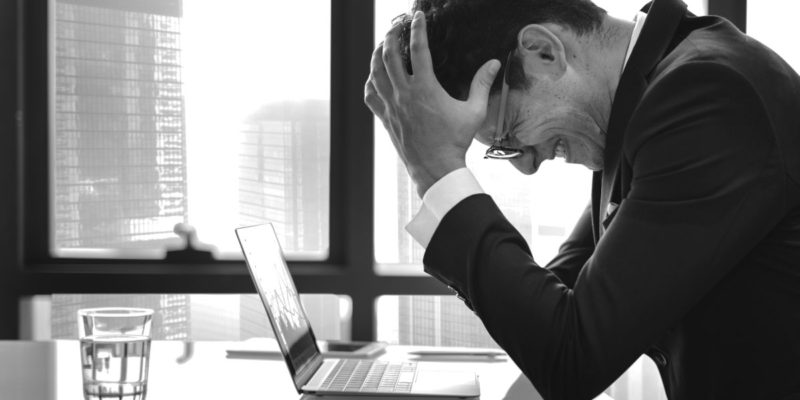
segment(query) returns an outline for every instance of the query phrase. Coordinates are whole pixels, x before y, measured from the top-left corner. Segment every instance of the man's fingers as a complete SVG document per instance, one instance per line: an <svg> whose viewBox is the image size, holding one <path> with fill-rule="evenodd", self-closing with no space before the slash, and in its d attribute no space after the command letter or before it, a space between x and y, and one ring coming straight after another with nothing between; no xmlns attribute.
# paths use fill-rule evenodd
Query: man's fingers
<svg viewBox="0 0 800 400"><path fill-rule="evenodd" d="M373 83L373 79L369 78L365 85L365 94L364 101L373 114L380 117L383 113L385 109L385 106L378 93Z"/></svg>
<svg viewBox="0 0 800 400"><path fill-rule="evenodd" d="M384 41L382 56L384 66L388 75L390 81L395 89L401 88L405 88L407 85L408 76L402 62L400 40L400 27L399 25L392 28L387 34Z"/></svg>
<svg viewBox="0 0 800 400"><path fill-rule="evenodd" d="M396 135L398 134L392 128L390 121L391 116L386 114L386 105L377 93L371 77L365 84L365 103L374 115L379 118L388 134L393 145L398 152L398 155L405 165L406 164L406 160L404 152L400 150L403 148L400 140Z"/></svg>
<svg viewBox="0 0 800 400"><path fill-rule="evenodd" d="M411 24L410 43L410 55L413 73L414 77L426 77L433 72L431 56L428 44L425 15L422 11L416 11Z"/></svg>
<svg viewBox="0 0 800 400"><path fill-rule="evenodd" d="M370 83L371 81L379 97L385 101L391 98L393 91L392 84L388 75L382 58L383 50L383 45L381 44L373 51L371 62L371 66Z"/></svg>
<svg viewBox="0 0 800 400"><path fill-rule="evenodd" d="M490 90L500 67L500 62L495 59L488 61L479 68L472 80L470 90L468 101L473 109L480 111L485 111L487 107Z"/></svg>

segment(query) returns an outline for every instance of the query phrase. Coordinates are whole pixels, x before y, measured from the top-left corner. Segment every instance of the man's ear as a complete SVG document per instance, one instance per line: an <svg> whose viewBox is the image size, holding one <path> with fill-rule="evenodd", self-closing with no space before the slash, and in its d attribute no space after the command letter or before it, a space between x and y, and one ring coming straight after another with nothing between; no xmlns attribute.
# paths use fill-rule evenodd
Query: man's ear
<svg viewBox="0 0 800 400"><path fill-rule="evenodd" d="M531 75L536 78L548 78L552 80L557 80L566 72L567 64L565 47L561 40L550 29L538 24L531 24L522 28L518 35L517 50L523 61L525 68L526 75Z"/></svg>

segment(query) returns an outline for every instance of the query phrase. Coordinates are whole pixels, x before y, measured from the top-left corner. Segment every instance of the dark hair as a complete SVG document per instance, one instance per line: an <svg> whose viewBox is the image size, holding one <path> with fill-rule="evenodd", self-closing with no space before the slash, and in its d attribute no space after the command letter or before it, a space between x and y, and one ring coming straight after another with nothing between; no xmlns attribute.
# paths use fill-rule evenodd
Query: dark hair
<svg viewBox="0 0 800 400"><path fill-rule="evenodd" d="M426 17L428 40L437 79L451 96L463 100L467 99L470 83L478 68L490 59L497 59L504 63L508 54L516 45L517 34L525 25L537 23L559 23L582 35L593 32L600 27L605 11L588 0L416 0L411 12L422 11ZM400 15L393 23L400 26L401 48L406 69L411 73L409 49L411 15ZM509 85L514 88L527 87L527 81L519 62L512 59L508 75ZM500 87L502 79L496 79L492 88L492 93ZM503 74L502 68L498 74Z"/></svg>

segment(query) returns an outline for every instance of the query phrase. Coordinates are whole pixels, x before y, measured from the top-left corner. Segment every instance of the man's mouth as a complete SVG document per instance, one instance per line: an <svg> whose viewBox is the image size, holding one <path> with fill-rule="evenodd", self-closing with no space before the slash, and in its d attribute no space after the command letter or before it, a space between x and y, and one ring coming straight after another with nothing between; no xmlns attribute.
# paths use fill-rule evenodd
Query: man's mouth
<svg viewBox="0 0 800 400"><path fill-rule="evenodd" d="M567 143L563 139L559 139L553 147L550 157L540 157L538 152L534 154L533 167L533 173L537 172L542 162L548 160L552 160L556 158L563 158L566 162L568 154L568 150Z"/></svg>
<svg viewBox="0 0 800 400"><path fill-rule="evenodd" d="M554 152L553 157L556 158L562 158L566 160L567 156L567 148L565 143L563 139L560 139L556 144L554 148Z"/></svg>

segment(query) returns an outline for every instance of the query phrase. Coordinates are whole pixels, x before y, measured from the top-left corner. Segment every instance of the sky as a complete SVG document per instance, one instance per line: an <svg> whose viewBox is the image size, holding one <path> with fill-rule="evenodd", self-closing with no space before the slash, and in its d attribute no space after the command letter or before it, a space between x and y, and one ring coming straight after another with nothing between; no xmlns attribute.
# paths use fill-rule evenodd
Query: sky
<svg viewBox="0 0 800 400"><path fill-rule="evenodd" d="M217 1L201 0L183 0L184 14L182 21L182 54L184 93L186 100L186 117L188 168L189 223L196 227L201 241L215 244L222 250L239 251L233 230L238 222L238 170L239 134L243 120L261 106L273 102L330 98L330 0L294 1L227 0L223 5Z"/></svg>

